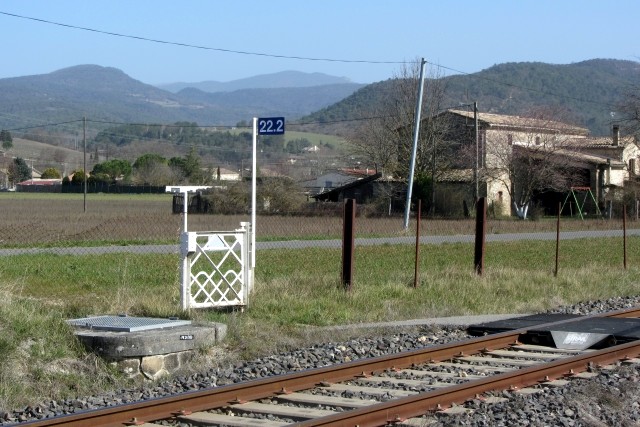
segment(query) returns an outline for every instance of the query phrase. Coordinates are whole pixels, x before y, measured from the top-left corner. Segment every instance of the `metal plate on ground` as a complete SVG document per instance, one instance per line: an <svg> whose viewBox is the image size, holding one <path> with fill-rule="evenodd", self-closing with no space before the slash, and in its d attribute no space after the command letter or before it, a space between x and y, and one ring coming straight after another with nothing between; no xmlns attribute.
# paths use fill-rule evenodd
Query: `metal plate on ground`
<svg viewBox="0 0 640 427"><path fill-rule="evenodd" d="M605 318L591 318L570 322L550 328L544 328L532 329L531 333L541 335L547 333L552 335L555 344L559 348L572 348L583 349L606 345L608 340L617 343L621 343L628 342L640 339L640 319L634 318L619 318L607 317Z"/></svg>
<svg viewBox="0 0 640 427"><path fill-rule="evenodd" d="M640 319L636 318L597 317L578 319L574 321L562 324L553 326L552 328L543 328L539 330L548 330L574 332L588 332L615 335L622 338L627 337L636 339L640 337Z"/></svg>
<svg viewBox="0 0 640 427"><path fill-rule="evenodd" d="M491 334L509 331L522 328L527 328L546 323L556 322L571 319L576 319L582 317L578 315L553 313L554 314L537 314L500 320L472 325L467 328L468 333L475 336L482 336L487 334Z"/></svg>
<svg viewBox="0 0 640 427"><path fill-rule="evenodd" d="M612 335L598 333L565 331L552 331L550 332L556 348L568 350L585 350L603 342Z"/></svg>
<svg viewBox="0 0 640 427"><path fill-rule="evenodd" d="M158 329L169 328L180 326L190 325L192 321L186 320L154 318L136 317L122 316L97 316L78 319L67 320L67 323L73 326L96 330L120 332L133 332Z"/></svg>
<svg viewBox="0 0 640 427"><path fill-rule="evenodd" d="M519 317L469 326L467 330L471 335L479 336L509 331L522 328L527 328L527 334L521 337L521 342L545 345L562 349L572 349L581 350L606 346L611 343L622 343L640 339L640 318L588 317L569 314L537 314L528 316ZM565 321L564 323L550 327L540 327L540 325L560 321Z"/></svg>

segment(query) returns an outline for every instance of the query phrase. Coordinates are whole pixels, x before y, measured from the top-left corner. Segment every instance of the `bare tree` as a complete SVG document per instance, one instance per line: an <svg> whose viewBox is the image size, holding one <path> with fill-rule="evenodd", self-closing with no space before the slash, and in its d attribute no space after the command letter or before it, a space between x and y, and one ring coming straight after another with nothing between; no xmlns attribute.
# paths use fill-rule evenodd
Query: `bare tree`
<svg viewBox="0 0 640 427"><path fill-rule="evenodd" d="M527 117L513 117L513 123L507 123L512 131L495 133L491 139L486 141L485 148L486 164L481 173L481 178L487 183L506 190L509 195L516 214L519 218L526 219L530 204L535 194L547 191L566 191L573 183L576 168L580 161L575 152L569 149L569 141L575 137L575 127L556 120L560 116L558 112L546 109L529 112Z"/></svg>
<svg viewBox="0 0 640 427"><path fill-rule="evenodd" d="M56 162L61 164L66 162L68 158L68 153L63 150L59 148L55 149L53 153L51 158Z"/></svg>
<svg viewBox="0 0 640 427"><path fill-rule="evenodd" d="M416 61L401 68L398 74L384 86L385 93L382 102L372 107L366 113L369 117L348 138L359 154L363 155L386 175L390 175L399 179L408 179L413 142L413 133L415 125L415 111L419 88L420 61ZM433 70L428 73L425 83L421 116L426 119L421 123L415 167L415 175L417 180L428 176L432 183L437 180L438 173L447 167L448 162L442 160L448 151L442 141L443 132L442 121L432 121L428 119L442 110L444 95L444 82Z"/></svg>
<svg viewBox="0 0 640 427"><path fill-rule="evenodd" d="M633 85L628 88L621 102L617 105L617 110L621 113L621 117L612 116L614 120L619 120L626 133L630 135L635 135L636 137L640 137L640 85Z"/></svg>
<svg viewBox="0 0 640 427"><path fill-rule="evenodd" d="M173 184L172 180L174 177L170 167L165 163L149 163L135 169L133 178L133 182L137 184L162 185L166 185Z"/></svg>

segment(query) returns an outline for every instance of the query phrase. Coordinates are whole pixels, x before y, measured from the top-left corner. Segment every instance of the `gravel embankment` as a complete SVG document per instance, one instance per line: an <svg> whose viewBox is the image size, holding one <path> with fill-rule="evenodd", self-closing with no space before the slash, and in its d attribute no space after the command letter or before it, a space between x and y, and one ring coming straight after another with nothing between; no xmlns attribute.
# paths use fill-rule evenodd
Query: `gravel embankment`
<svg viewBox="0 0 640 427"><path fill-rule="evenodd" d="M89 397L60 401L45 402L40 405L13 412L0 412L0 427L30 420L163 396L191 390L195 390L323 366L459 340L467 337L466 331L457 328L431 326L409 332L400 332L383 336L355 339L340 343L327 343L224 367L219 367L146 387ZM464 405L470 411L461 415L436 414L424 417L424 425L445 426L623 426L640 425L640 366L626 365L613 370L602 370L599 376L590 380L573 379L568 386L560 388L541 388L541 392L533 395L519 395L509 392L501 393L509 399L503 403L486 404L477 399ZM557 309L555 313L589 314L637 306L640 302L639 296L634 298L619 298L603 301L590 302Z"/></svg>

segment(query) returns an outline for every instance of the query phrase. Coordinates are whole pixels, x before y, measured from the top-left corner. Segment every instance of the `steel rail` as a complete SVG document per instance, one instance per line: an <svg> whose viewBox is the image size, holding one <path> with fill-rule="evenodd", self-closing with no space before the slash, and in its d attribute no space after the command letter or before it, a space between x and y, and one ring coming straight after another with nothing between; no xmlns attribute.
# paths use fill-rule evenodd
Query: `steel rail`
<svg viewBox="0 0 640 427"><path fill-rule="evenodd" d="M401 368L424 363L451 359L457 355L478 352L488 348L502 348L516 342L521 332L510 331L497 334L463 341L435 347L382 356L371 359L364 359L326 367L318 368L241 383L218 387L206 390L182 393L178 395L111 407L103 409L83 412L26 423L23 425L38 426L114 426L126 425L134 418L138 421L150 421L170 417L185 411L199 411L227 406L231 403L266 398L280 392L305 390L321 383L332 383L348 380L364 373L380 372L393 367Z"/></svg>
<svg viewBox="0 0 640 427"><path fill-rule="evenodd" d="M469 381L461 384L369 406L321 418L314 419L297 423L300 427L319 426L378 426L401 421L450 406L457 403L462 403L479 394L494 390L514 389L542 382L550 378L556 378L565 376L569 373L581 372L589 369L594 364L606 365L617 361L635 357L640 354L640 342L631 342L593 352L565 358L555 361L496 375L490 376L485 379Z"/></svg>
<svg viewBox="0 0 640 427"><path fill-rule="evenodd" d="M349 380L363 374L372 374L393 368L400 369L431 362L445 361L464 354L473 354L483 351L501 348L517 343L520 336L528 331L529 327L446 344L355 361L260 379L247 382L216 387L210 389L181 393L177 395L104 408L21 423L20 425L39 426L73 426L117 427L173 417L187 411L194 412L224 407L230 404L269 397L282 392L292 392L307 389L322 383L332 383ZM640 306L632 309L618 311L583 317L640 317ZM536 326L536 327L561 324L577 320L570 319ZM528 370L524 369L517 371L519 375Z"/></svg>

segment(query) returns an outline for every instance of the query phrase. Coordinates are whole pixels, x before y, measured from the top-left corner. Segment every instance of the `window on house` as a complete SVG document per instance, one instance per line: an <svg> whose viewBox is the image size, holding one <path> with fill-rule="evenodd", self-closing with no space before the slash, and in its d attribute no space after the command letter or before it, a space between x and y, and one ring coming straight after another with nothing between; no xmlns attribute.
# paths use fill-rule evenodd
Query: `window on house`
<svg viewBox="0 0 640 427"><path fill-rule="evenodd" d="M541 140L540 136L536 136L535 139L535 143L536 145L540 145L541 141Z"/></svg>
<svg viewBox="0 0 640 427"><path fill-rule="evenodd" d="M333 182L331 181L325 181L325 188L332 188L333 186Z"/></svg>
<svg viewBox="0 0 640 427"><path fill-rule="evenodd" d="M636 175L636 159L632 159L629 159L629 163L628 167L630 175Z"/></svg>
<svg viewBox="0 0 640 427"><path fill-rule="evenodd" d="M513 135L508 133L507 138L508 145L512 145L513 143Z"/></svg>

